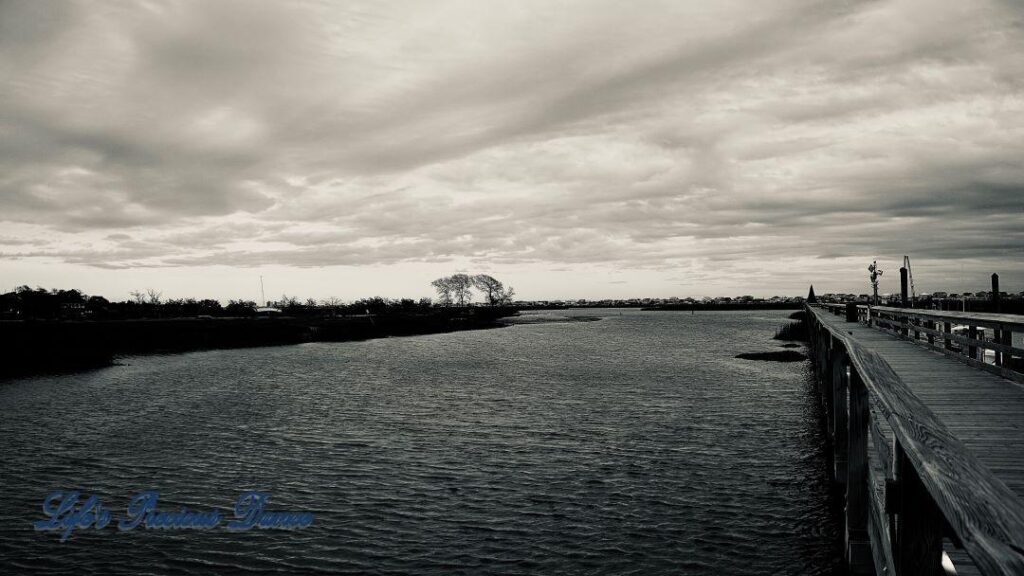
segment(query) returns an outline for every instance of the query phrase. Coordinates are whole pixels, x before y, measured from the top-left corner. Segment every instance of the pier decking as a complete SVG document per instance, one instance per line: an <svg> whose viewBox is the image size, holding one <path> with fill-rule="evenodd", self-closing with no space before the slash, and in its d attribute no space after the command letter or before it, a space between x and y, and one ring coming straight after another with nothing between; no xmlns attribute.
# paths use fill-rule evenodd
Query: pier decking
<svg viewBox="0 0 1024 576"><path fill-rule="evenodd" d="M833 452L833 478L845 496L846 554L852 573L939 575L952 564L958 574L1024 574L1024 393L1019 366L1024 350L1013 347L1012 333L1024 332L1024 318L1011 315L938 313L900 309L835 306L808 308L812 351Z"/></svg>

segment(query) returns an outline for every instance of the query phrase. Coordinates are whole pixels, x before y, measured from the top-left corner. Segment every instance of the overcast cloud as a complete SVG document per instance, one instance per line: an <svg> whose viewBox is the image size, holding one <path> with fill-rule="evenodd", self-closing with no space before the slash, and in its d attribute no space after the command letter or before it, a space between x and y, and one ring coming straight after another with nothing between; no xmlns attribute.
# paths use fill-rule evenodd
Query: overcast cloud
<svg viewBox="0 0 1024 576"><path fill-rule="evenodd" d="M303 295L388 293L424 292L423 279L459 269L487 269L517 285L521 297L800 293L812 282L827 289L866 292L865 266L876 257L894 269L905 253L914 258L915 274L934 290L953 288L964 275L981 290L989 272L1000 271L1006 290L1024 290L1024 5L1013 1L949 1L603 2L599 1L265 2L230 1L82 2L0 1L0 265L7 287L43 279L65 286L80 286L86 269L93 289L119 298L136 278L158 281L160 270L220 297L237 296L202 271L227 267L215 276L254 276L262 266L316 283L308 269L387 269L388 288L356 283L362 293L279 283Z"/></svg>

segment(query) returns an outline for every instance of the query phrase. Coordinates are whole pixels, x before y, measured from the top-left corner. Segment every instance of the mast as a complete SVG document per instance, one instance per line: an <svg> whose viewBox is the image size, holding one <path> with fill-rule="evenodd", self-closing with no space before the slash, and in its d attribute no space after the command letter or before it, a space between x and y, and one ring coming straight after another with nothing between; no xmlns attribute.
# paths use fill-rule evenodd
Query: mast
<svg viewBox="0 0 1024 576"><path fill-rule="evenodd" d="M260 306L263 307L267 306L267 303L265 297L263 280L263 276L261 274L260 276L260 280L261 298L261 302Z"/></svg>

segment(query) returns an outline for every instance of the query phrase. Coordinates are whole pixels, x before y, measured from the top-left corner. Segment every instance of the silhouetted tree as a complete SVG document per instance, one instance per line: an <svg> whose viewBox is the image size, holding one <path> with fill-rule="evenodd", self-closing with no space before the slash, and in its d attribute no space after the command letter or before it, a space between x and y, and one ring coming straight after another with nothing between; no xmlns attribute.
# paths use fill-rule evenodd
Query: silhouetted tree
<svg viewBox="0 0 1024 576"><path fill-rule="evenodd" d="M500 305L509 303L514 295L514 291L512 287L505 288L501 282L489 275L483 274L472 276L472 285L482 293L487 303L492 306Z"/></svg>
<svg viewBox="0 0 1024 576"><path fill-rule="evenodd" d="M238 300L231 300L225 310L225 312L233 316L249 316L254 315L257 306L254 301Z"/></svg>
<svg viewBox="0 0 1024 576"><path fill-rule="evenodd" d="M454 298L460 306L464 306L471 300L472 296L471 290L472 286L472 280L467 274L459 273L451 276L450 280L452 288L452 294Z"/></svg>
<svg viewBox="0 0 1024 576"><path fill-rule="evenodd" d="M337 315L339 308L343 307L344 303L340 298L334 297L329 297L321 301L321 305L328 310L332 316Z"/></svg>
<svg viewBox="0 0 1024 576"><path fill-rule="evenodd" d="M391 305L389 301L384 298L377 296L378 297L367 298L356 301L354 305L358 308L360 312L364 312L375 315L385 314Z"/></svg>
<svg viewBox="0 0 1024 576"><path fill-rule="evenodd" d="M110 305L110 302L105 298L101 296L91 296L87 299L86 304L87 310L91 311L94 314L101 314L105 313Z"/></svg>
<svg viewBox="0 0 1024 576"><path fill-rule="evenodd" d="M223 309L219 301L212 299L204 299L199 301L198 302L198 310L200 313L212 315L220 313Z"/></svg>
<svg viewBox="0 0 1024 576"><path fill-rule="evenodd" d="M452 302L452 298L453 286L450 277L442 277L431 282L431 283L438 295L440 303L445 306L449 306Z"/></svg>

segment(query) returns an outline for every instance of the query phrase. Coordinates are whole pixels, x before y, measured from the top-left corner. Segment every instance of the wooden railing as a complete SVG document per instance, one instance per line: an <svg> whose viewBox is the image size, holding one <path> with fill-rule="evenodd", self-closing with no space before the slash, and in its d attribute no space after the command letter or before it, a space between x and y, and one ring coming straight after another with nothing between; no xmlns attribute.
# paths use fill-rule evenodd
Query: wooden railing
<svg viewBox="0 0 1024 576"><path fill-rule="evenodd" d="M1024 334L1024 317L1019 315L958 312L857 305L857 320L896 336L933 349L970 365L1024 384L1024 348L1014 346L1013 334ZM822 304L818 306L838 316L847 316L847 304Z"/></svg>
<svg viewBox="0 0 1024 576"><path fill-rule="evenodd" d="M984 574L1024 575L1024 502L973 456L879 355L855 341L844 328L845 319L834 318L836 307L807 307L811 344L833 455L832 475L845 497L845 552L852 574L941 575L944 538L966 552L977 569Z"/></svg>

